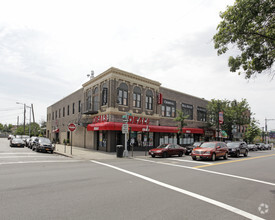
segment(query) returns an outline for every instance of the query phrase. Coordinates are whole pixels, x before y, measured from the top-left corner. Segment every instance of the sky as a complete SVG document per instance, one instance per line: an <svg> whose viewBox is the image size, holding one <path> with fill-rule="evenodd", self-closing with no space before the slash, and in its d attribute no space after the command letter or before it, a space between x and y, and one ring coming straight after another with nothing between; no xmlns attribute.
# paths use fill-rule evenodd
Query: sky
<svg viewBox="0 0 275 220"><path fill-rule="evenodd" d="M16 124L19 115L19 122L23 124L23 105L15 102L24 103L29 106L33 103L36 123L46 120L46 108L80 88L82 84L88 81L87 75L93 70L96 76L108 69L114 67L160 82L162 86L195 96L209 100L214 99L239 100L246 99L260 127L264 127L266 119L275 119L275 102L273 96L275 92L275 80L268 74L261 74L247 81L243 75L230 72L228 66L228 57L237 52L234 47L226 54L217 57L212 38L220 21L219 13L226 10L227 5L233 5L233 0L106 0L0 0L0 123ZM275 129L275 120L268 120L268 130ZM29 120L29 109L27 109L27 120Z"/></svg>

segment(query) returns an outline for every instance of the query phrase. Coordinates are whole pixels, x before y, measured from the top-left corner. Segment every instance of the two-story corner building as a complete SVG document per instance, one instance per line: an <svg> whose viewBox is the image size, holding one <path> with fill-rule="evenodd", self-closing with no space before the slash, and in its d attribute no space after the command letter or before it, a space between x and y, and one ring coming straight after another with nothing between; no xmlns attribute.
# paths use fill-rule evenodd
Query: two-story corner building
<svg viewBox="0 0 275 220"><path fill-rule="evenodd" d="M206 129L206 108L208 101L200 98L166 88L161 87L161 83L144 77L115 68L110 68L82 85L82 88L47 108L47 135L51 140L55 139L62 143L64 139L70 139L71 134L68 130L68 123L75 123L77 126L77 130L73 132L72 144L76 146L111 152L116 150L116 145L124 145L124 140L125 136L122 132L123 116L128 113L128 123L130 130L127 139L131 140L135 150L154 147L160 144L165 143L191 144L195 141L209 139L214 135ZM186 121L187 125L183 130L185 136L181 139L178 133L178 122L174 121L177 109L184 111L188 118Z"/></svg>

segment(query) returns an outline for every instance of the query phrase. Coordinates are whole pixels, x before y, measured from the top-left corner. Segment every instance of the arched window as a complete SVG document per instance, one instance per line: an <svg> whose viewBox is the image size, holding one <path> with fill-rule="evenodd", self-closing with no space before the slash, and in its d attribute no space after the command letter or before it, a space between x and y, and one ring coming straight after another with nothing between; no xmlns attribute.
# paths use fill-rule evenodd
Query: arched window
<svg viewBox="0 0 275 220"><path fill-rule="evenodd" d="M90 89L86 91L86 111L90 110L91 108L91 90Z"/></svg>
<svg viewBox="0 0 275 220"><path fill-rule="evenodd" d="M108 89L106 83L104 83L102 87L102 106L107 105L108 101Z"/></svg>
<svg viewBox="0 0 275 220"><path fill-rule="evenodd" d="M118 89L118 92L117 97L118 103L119 105L123 105L128 106L128 87L125 83L121 83Z"/></svg>
<svg viewBox="0 0 275 220"><path fill-rule="evenodd" d="M151 90L147 90L146 93L146 98L145 102L146 100L145 105L146 109L151 110L153 109L153 92Z"/></svg>
<svg viewBox="0 0 275 220"><path fill-rule="evenodd" d="M93 109L94 111L98 111L99 109L99 96L98 87L96 87L93 92Z"/></svg>
<svg viewBox="0 0 275 220"><path fill-rule="evenodd" d="M133 107L141 108L141 90L140 88L136 86L133 91Z"/></svg>

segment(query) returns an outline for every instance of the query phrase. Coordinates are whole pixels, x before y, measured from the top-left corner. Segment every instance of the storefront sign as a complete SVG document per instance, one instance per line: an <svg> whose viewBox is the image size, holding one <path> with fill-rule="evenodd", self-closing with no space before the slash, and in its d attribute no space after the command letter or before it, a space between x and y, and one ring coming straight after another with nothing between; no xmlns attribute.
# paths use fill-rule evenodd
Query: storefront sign
<svg viewBox="0 0 275 220"><path fill-rule="evenodd" d="M165 100L163 101L165 105L167 105L176 106L176 102L175 101Z"/></svg>
<svg viewBox="0 0 275 220"><path fill-rule="evenodd" d="M109 120L109 115L100 115L93 118L93 123L108 122Z"/></svg>
<svg viewBox="0 0 275 220"><path fill-rule="evenodd" d="M162 93L159 93L157 97L158 99L157 105L158 104L163 104L163 97Z"/></svg>
<svg viewBox="0 0 275 220"><path fill-rule="evenodd" d="M223 124L224 121L223 116L223 112L219 112L219 124Z"/></svg>
<svg viewBox="0 0 275 220"><path fill-rule="evenodd" d="M148 125L149 123L149 118L146 118L134 116L128 116L128 124L139 124Z"/></svg>
<svg viewBox="0 0 275 220"><path fill-rule="evenodd" d="M182 107L188 109L193 109L193 106L191 105L182 103Z"/></svg>

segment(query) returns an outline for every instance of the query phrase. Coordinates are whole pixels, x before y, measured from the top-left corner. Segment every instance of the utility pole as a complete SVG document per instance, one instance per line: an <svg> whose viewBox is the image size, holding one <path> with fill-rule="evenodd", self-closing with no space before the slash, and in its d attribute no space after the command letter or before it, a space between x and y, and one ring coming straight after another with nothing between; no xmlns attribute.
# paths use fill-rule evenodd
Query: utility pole
<svg viewBox="0 0 275 220"><path fill-rule="evenodd" d="M24 102L24 136L25 134L25 130L26 116L26 104Z"/></svg>
<svg viewBox="0 0 275 220"><path fill-rule="evenodd" d="M31 104L32 113L33 117L33 122L35 123L34 110L33 104Z"/></svg>

